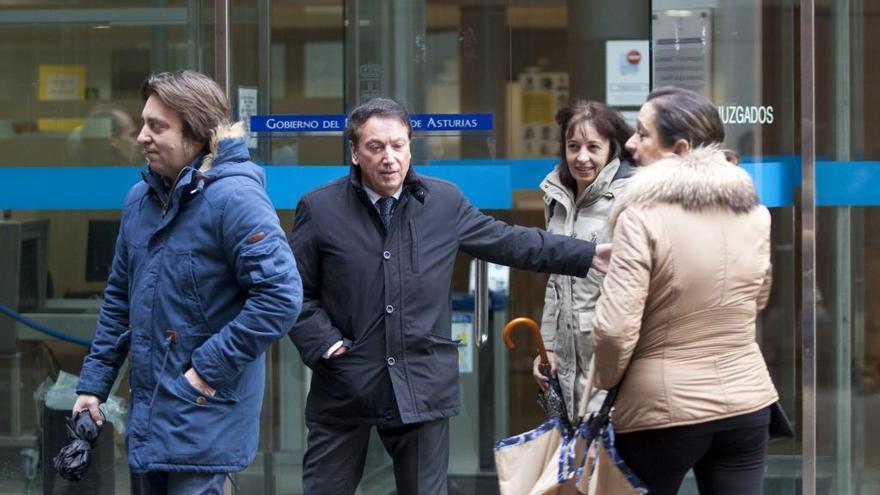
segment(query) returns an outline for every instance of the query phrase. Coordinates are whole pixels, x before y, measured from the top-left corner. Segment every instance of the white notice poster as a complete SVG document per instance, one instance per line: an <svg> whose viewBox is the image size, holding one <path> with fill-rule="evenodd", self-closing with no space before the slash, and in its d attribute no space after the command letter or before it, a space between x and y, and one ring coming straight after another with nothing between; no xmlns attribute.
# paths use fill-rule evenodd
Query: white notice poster
<svg viewBox="0 0 880 495"><path fill-rule="evenodd" d="M654 46L653 59L654 87L673 86L692 90L706 96L710 96L711 38L711 11L706 9L694 9L690 10L663 10L654 12L652 25Z"/></svg>
<svg viewBox="0 0 880 495"><path fill-rule="evenodd" d="M647 40L617 40L606 42L606 101L609 106L639 106L645 101L650 89L649 56L649 44Z"/></svg>
<svg viewBox="0 0 880 495"><path fill-rule="evenodd" d="M244 123L246 129L250 132L250 116L258 114L258 91L256 87L238 86L238 119ZM257 148L257 141L255 133L249 133L248 148Z"/></svg>
<svg viewBox="0 0 880 495"><path fill-rule="evenodd" d="M474 369L474 358L473 327L472 314L453 313L452 318L452 325L451 338L458 342L459 372L463 374L472 373Z"/></svg>

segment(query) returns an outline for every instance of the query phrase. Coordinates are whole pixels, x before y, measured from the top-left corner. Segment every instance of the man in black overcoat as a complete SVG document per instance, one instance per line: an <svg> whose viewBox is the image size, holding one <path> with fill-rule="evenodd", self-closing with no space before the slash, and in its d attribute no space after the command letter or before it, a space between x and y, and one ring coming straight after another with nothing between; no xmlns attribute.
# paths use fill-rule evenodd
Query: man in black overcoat
<svg viewBox="0 0 880 495"><path fill-rule="evenodd" d="M306 408L308 435L303 470L303 483L305 494L353 494L361 478L371 429L375 427L394 464L398 494L446 494L449 443L449 418L460 412L457 342L451 338L451 284L455 259L459 250L493 263L544 272L585 276L591 267L604 271L609 251L592 243L498 221L473 207L455 184L417 174L410 166L411 123L406 108L391 99L376 98L352 110L347 126L352 166L349 175L304 195L297 207L291 242L304 287L303 308L290 336L313 373Z"/></svg>

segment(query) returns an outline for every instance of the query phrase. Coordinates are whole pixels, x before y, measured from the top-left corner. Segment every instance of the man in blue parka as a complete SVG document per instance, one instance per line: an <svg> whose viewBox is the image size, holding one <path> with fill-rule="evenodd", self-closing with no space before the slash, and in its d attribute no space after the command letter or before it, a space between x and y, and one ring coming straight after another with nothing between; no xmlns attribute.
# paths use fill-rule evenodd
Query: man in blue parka
<svg viewBox="0 0 880 495"><path fill-rule="evenodd" d="M264 384L264 351L291 327L301 308L302 288L294 258L267 194L263 170L250 161L243 125L231 123L229 102L215 81L199 73L187 71L150 76L141 88L143 125L138 138L148 162L141 181L131 189L125 200L113 263L90 352L84 361L73 411L89 410L96 421L100 421L99 404L105 400L126 355L131 354L131 406L127 434L128 461L142 493L220 494L227 474L245 469L255 457Z"/></svg>

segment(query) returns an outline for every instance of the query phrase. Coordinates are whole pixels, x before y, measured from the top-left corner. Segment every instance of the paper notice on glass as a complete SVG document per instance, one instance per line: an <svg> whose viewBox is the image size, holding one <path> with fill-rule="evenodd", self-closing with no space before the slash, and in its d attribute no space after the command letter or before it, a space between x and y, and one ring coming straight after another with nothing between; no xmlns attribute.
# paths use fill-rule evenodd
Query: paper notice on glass
<svg viewBox="0 0 880 495"><path fill-rule="evenodd" d="M256 134L250 131L250 117L258 114L258 89L254 87L242 86L238 86L238 120L244 123L245 127L249 131L248 148L257 148L257 143Z"/></svg>
<svg viewBox="0 0 880 495"><path fill-rule="evenodd" d="M452 325L451 338L458 342L459 372L463 374L473 372L474 366L473 321L472 316L468 314L458 313L453 313L452 318Z"/></svg>
<svg viewBox="0 0 880 495"><path fill-rule="evenodd" d="M608 105L615 106L639 106L644 102L650 90L649 55L649 45L647 40L617 40L606 42L606 100Z"/></svg>
<svg viewBox="0 0 880 495"><path fill-rule="evenodd" d="M38 90L39 101L85 100L86 72L85 65L69 65L39 64L39 83Z"/></svg>
<svg viewBox="0 0 880 495"><path fill-rule="evenodd" d="M654 87L673 86L691 90L706 96L710 96L711 40L711 11L707 9L692 9L688 10L662 10L654 12L652 26L654 47L653 56Z"/></svg>

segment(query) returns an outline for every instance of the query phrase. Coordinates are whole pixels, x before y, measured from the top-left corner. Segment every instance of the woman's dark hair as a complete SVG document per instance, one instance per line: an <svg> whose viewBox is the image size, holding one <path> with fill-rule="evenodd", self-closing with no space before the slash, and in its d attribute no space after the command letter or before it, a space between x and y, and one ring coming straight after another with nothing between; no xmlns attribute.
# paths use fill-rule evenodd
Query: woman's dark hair
<svg viewBox="0 0 880 495"><path fill-rule="evenodd" d="M556 120L560 127L560 166L558 167L560 180L564 186L573 192L577 192L577 184L567 165L566 154L566 144L580 125L587 122L592 124L601 137L609 141L610 147L608 163L618 157L623 161L633 162L632 154L625 149L625 144L634 131L618 112L596 101L577 100L568 106L559 110L556 115Z"/></svg>
<svg viewBox="0 0 880 495"><path fill-rule="evenodd" d="M674 87L662 87L653 90L648 96L647 101L652 103L655 111L655 124L661 144L667 147L672 147L678 140L683 139L689 143L692 149L713 144L721 144L725 137L725 131L719 114L714 104L707 98L690 90Z"/></svg>

